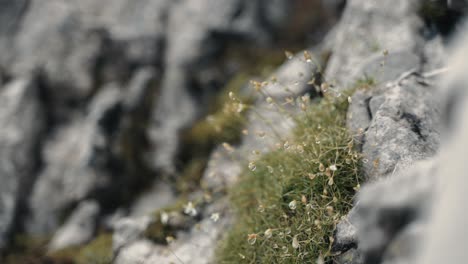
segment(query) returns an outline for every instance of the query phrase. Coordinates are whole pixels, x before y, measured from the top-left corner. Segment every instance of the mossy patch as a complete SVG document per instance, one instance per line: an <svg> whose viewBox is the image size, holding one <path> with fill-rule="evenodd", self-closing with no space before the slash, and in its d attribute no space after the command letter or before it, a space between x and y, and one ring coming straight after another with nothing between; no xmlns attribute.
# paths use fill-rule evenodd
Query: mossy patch
<svg viewBox="0 0 468 264"><path fill-rule="evenodd" d="M112 261L112 234L103 232L87 244L82 246L75 246L52 252L47 253L48 238L38 238L25 235L18 235L15 239L15 248L5 257L1 263L12 264L40 264L44 263L57 264L110 264Z"/></svg>
<svg viewBox="0 0 468 264"><path fill-rule="evenodd" d="M349 135L345 125L349 93L341 93L338 97L329 95L324 98L309 105L302 116L296 118L296 128L292 139L280 143L281 148L263 156L255 161L251 161L243 173L237 185L230 190L230 197L238 219L217 251L218 263L311 263L321 258L325 261L332 259L331 248L334 230L337 224L352 206L352 201L360 182L359 155L354 149L353 137Z"/></svg>
<svg viewBox="0 0 468 264"><path fill-rule="evenodd" d="M181 213L185 204L187 203L187 199L181 197L171 205L162 209L155 211L152 216L154 220L153 221L144 232L144 236L149 239L156 243L161 244L167 244L166 238L171 236L175 238L177 228L164 224L162 218L162 213L167 213L168 214L172 212Z"/></svg>
<svg viewBox="0 0 468 264"><path fill-rule="evenodd" d="M97 237L87 244L83 246L79 246L73 247L68 248L54 252L48 254L47 257L54 260L69 261L74 264L110 264L112 261L112 233L101 233Z"/></svg>

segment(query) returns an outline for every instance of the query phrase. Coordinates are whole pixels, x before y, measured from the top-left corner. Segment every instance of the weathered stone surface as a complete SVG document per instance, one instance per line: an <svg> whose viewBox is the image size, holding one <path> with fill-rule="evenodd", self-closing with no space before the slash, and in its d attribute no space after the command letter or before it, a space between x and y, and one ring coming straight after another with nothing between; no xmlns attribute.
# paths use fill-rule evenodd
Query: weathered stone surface
<svg viewBox="0 0 468 264"><path fill-rule="evenodd" d="M58 114L66 107L68 102L80 102L87 99L101 83L112 81L121 81L129 77L135 65L152 65L160 60L161 56L160 52L164 33L164 18L172 1L161 0L157 1L146 0L130 1L86 1L72 2L51 0L45 1L37 1L33 0L26 4L19 4L26 1L15 1L15 7L7 6L7 10L14 16L13 10L22 10L24 16L15 16L15 19L21 19L17 31L9 30L9 34L5 34L3 38L11 43L11 50L7 52L8 58L0 62L3 66L7 67L14 75L28 73L32 71L41 70L52 98L51 103L56 104Z"/></svg>
<svg viewBox="0 0 468 264"><path fill-rule="evenodd" d="M39 98L39 92L32 79L16 79L7 83L0 87L0 124L1 128L0 137L0 242L0 250L4 248L8 241L10 232L16 223L16 218L21 205L25 198L24 193L28 193L31 186L34 181L34 171L38 164L37 148L40 140L40 134L44 126L44 117L41 104Z"/></svg>
<svg viewBox="0 0 468 264"><path fill-rule="evenodd" d="M394 83L389 83L384 86L375 88L371 91L362 91L353 96L353 104L348 115L348 124L354 134L364 133L361 138L364 158L364 174L369 179L373 179L391 174L396 168L404 168L418 160L433 156L439 146L440 113L437 99L433 95L436 90L422 78L418 77L417 74L410 75Z"/></svg>
<svg viewBox="0 0 468 264"><path fill-rule="evenodd" d="M217 52L224 47L223 39L248 39L263 42L272 36L272 30L280 25L287 17L287 12L290 2L282 0L275 0L273 4L263 1L237 0L197 0L193 1L182 1L170 12L168 20L168 30L167 49L165 59L165 74L163 79L161 96L157 100L153 115L154 122L149 132L150 139L155 143L155 152L148 156L148 163L155 167L170 172L174 171L173 160L179 147L177 137L180 130L189 125L202 111L203 100L213 87L208 83L213 82L209 77L206 84L199 75L210 68L209 61L214 59ZM223 36L223 38L215 38L215 36ZM195 92L199 95L194 97Z"/></svg>
<svg viewBox="0 0 468 264"><path fill-rule="evenodd" d="M466 229L460 228L467 220L467 215L463 207L467 183L466 173L467 169L466 161L468 140L467 133L468 100L466 68L466 37L459 45L453 57L447 61L449 70L442 73L443 81L439 83L440 87L432 96L438 100L437 104L441 111L437 114L441 120L442 145L438 154L427 160L417 162L406 168L398 168L391 177L382 179L363 188L358 197L352 220L353 224L356 228L356 241L358 245L358 252L364 256L364 262L349 262L353 263L383 263L388 264L421 263L428 264L445 262L456 263L464 263L468 257L466 253ZM439 122L434 122L428 126L434 126Z"/></svg>
<svg viewBox="0 0 468 264"><path fill-rule="evenodd" d="M428 226L420 240L424 241L420 255L414 263L423 263L434 264L442 261L452 263L463 263L468 259L467 250L468 244L466 238L468 234L464 225L468 220L468 216L466 208L466 200L468 161L467 163L468 151L468 78L466 74L467 62L464 58L468 54L466 33L468 29L468 25L465 24L462 32L465 32L458 41L448 62L449 70L444 77L440 97L443 103L442 112L444 126L443 143L440 154L439 167L437 174L437 187L434 191L435 198L429 211Z"/></svg>
<svg viewBox="0 0 468 264"><path fill-rule="evenodd" d="M137 217L151 214L152 213L173 203L177 198L172 188L169 184L162 182L154 182L152 187L146 191L136 198L132 205L130 209L130 217Z"/></svg>
<svg viewBox="0 0 468 264"><path fill-rule="evenodd" d="M58 229L51 241L49 245L49 250L54 251L73 246L77 246L85 243L92 239L96 230L100 208L98 204L94 201L82 201L79 205L69 217L65 224Z"/></svg>
<svg viewBox="0 0 468 264"><path fill-rule="evenodd" d="M144 136L145 112L148 113L148 106L145 102L149 94L153 93L154 71L150 68L144 68L137 72L130 82L126 90L114 84L106 85L92 100L85 115L78 115L73 121L57 128L54 135L50 137L44 147L44 168L41 172L30 199L31 217L28 221L27 228L29 232L44 234L51 232L57 227L58 216L81 200L88 198L93 198L107 204L125 199L140 185L144 184L146 172L142 159L144 148L146 144Z"/></svg>
<svg viewBox="0 0 468 264"><path fill-rule="evenodd" d="M143 263L169 263L174 262L195 263L199 264L206 263L213 263L213 259L217 241L221 238L229 223L230 218L225 212L217 211L220 215L219 220L215 221L208 217L203 220L195 227L188 232L179 232L176 240L168 245L168 247L154 244L146 240L139 240L133 243L129 243L128 246L122 248L116 258L115 263L121 264L134 263L140 261ZM226 204L220 206L225 208Z"/></svg>
<svg viewBox="0 0 468 264"><path fill-rule="evenodd" d="M142 239L143 233L151 222L153 220L147 216L141 216L143 217L129 218L123 218L117 221L113 227L113 250L114 254L118 253L122 248L135 242Z"/></svg>
<svg viewBox="0 0 468 264"><path fill-rule="evenodd" d="M418 162L414 167L397 171L394 176L363 188L358 198L358 203L355 209L357 214L353 224L357 227L358 246L359 250L364 253L366 263L380 263L387 247L402 230L405 226L419 218L423 217L432 200L433 191L436 183L435 176L437 165L436 161L432 160Z"/></svg>
<svg viewBox="0 0 468 264"><path fill-rule="evenodd" d="M335 235L334 234L335 240L332 246L332 252L346 252L353 249L357 248L357 232L356 227L354 224L356 221L356 210L354 207L348 214L345 219L344 219L336 226ZM348 256L344 257L344 259L352 257L353 253Z"/></svg>
<svg viewBox="0 0 468 264"><path fill-rule="evenodd" d="M106 152L106 144L108 128L104 122L109 117L119 104L120 96L118 88L111 86L101 92L90 105L88 115L77 119L71 124L57 130L57 134L49 140L44 149L45 167L41 173L30 197L31 217L28 222L28 230L33 233L46 234L53 231L58 226L58 216L63 210L88 197L92 191L107 187L112 176L104 169L110 153Z"/></svg>
<svg viewBox="0 0 468 264"><path fill-rule="evenodd" d="M373 56L377 56L387 50L390 54L404 52L416 52L418 47L422 42L422 37L417 33L423 23L414 10L420 1L408 1L402 0L396 1L388 0L376 2L361 0L349 0L340 22L334 30L333 40L332 56L326 71L326 76L328 80L335 81L340 89L346 89L357 79L363 77L361 68L368 58Z"/></svg>

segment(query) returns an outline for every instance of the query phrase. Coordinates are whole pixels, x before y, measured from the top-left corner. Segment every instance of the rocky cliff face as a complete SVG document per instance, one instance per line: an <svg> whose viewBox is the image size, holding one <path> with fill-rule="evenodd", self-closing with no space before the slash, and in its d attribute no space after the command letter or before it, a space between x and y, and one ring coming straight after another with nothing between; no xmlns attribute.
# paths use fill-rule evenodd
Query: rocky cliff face
<svg viewBox="0 0 468 264"><path fill-rule="evenodd" d="M259 135L273 127L278 136L290 134L297 109L289 109L292 118L285 118L269 110L270 101L289 101L290 97L304 95L321 96L324 91L317 90L310 84L324 84L338 94L364 78L373 88L357 91L349 100L347 125L362 154L362 175L370 183L359 192L353 210L337 226L332 249L338 263L437 263L433 260L449 258L437 249L443 246L437 238L455 238L455 228L443 233L445 223L458 224L464 216L451 205L463 196L463 179L459 176L450 179L444 188L445 175L464 175L465 91L464 62L459 59L466 55L463 47L450 59L452 36L467 33L461 22L467 9L467 1L382 1L350 0L346 1L284 0L136 0L101 1L17 0L0 2L0 133L0 249L5 256L27 254L18 241L19 235L44 240L49 254L32 254L40 261L69 261L69 256L51 254L72 247L81 247L77 263L86 263L86 247L108 242L102 263L213 263L217 244L235 220L225 191L237 181L246 161L275 147L275 140ZM258 111L245 114L244 132L236 136L238 145L220 144L214 138L203 148L184 137L194 124L213 111L213 103L230 79L259 61L261 57L274 57L276 53L261 52L294 46L318 55L317 63L310 63L307 53L295 55L287 51L287 61L269 72L269 83L253 82L267 94L269 99L250 97L245 78L235 88ZM195 188L182 192L178 187L191 163L204 155L208 158L199 163ZM176 200L186 206L170 212L162 209ZM246 106L229 95L230 99L241 114ZM8 258L4 261L28 262L27 258ZM454 263L460 262L461 255L452 255ZM453 215L454 221L441 216Z"/></svg>

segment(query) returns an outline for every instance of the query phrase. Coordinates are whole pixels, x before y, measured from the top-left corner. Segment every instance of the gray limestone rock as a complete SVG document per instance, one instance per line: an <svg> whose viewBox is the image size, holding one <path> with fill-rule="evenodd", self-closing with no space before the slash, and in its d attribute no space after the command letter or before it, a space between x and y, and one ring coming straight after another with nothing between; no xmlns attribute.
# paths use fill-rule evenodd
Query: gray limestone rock
<svg viewBox="0 0 468 264"><path fill-rule="evenodd" d="M0 244L0 251L7 245L10 233L17 223L17 215L23 204L25 197L24 193L29 193L31 186L35 180L34 172L37 167L39 157L37 148L41 138L41 132L45 124L41 103L39 99L39 92L32 79L24 78L26 79L15 79L0 86L0 125L2 128L0 134Z"/></svg>
<svg viewBox="0 0 468 264"><path fill-rule="evenodd" d="M113 240L112 244L114 254L116 254L123 248L137 241L142 239L144 232L151 222L153 220L147 216L141 216L143 217L129 218L123 218L119 220L114 224L113 229Z"/></svg>
<svg viewBox="0 0 468 264"><path fill-rule="evenodd" d="M352 133L360 135L363 155L365 176L369 179L374 179L391 174L397 168L404 168L418 160L433 156L438 148L439 144L440 118L439 102L433 95L436 89L415 73L399 79L395 82L386 84L369 91L360 91L352 98L353 102L348 115L348 123Z"/></svg>
<svg viewBox="0 0 468 264"><path fill-rule="evenodd" d="M120 103L119 89L111 86L101 92L90 105L87 116L78 118L72 123L58 129L55 135L49 139L45 146L43 155L45 164L44 168L40 174L30 197L31 216L28 220L27 227L29 232L36 234L46 234L53 231L58 225L58 216L66 209L78 202L89 197L92 191L104 188L110 184L111 176L105 169L105 163L109 158L109 153L105 151L108 137L104 121Z"/></svg>
<svg viewBox="0 0 468 264"><path fill-rule="evenodd" d="M386 50L391 54L397 54L401 52L417 52L419 46L422 42L422 36L418 35L418 31L422 26L422 22L416 13L417 4L421 1L389 0L381 1L377 2L364 0L348 0L346 8L338 25L334 30L332 39L333 45L330 61L325 73L328 80L335 81L340 89L345 89L352 85L355 80L363 77L362 67L368 58L377 56Z"/></svg>
<svg viewBox="0 0 468 264"><path fill-rule="evenodd" d="M223 48L226 44L220 39L247 39L259 43L264 42L272 36L274 29L279 27L287 17L287 12L291 2L282 0L269 1L255 0L197 0L193 1L180 1L169 14L167 29L168 30L167 47L165 58L165 74L162 81L161 95L156 100L153 116L153 124L149 131L149 136L154 145L154 153L148 155L148 164L164 171L174 172L173 160L179 148L178 141L178 134L180 130L188 126L203 112L204 98L210 91L210 83L204 83L199 76L204 71L212 69L210 65L217 51ZM215 38L215 36L223 36L223 38ZM197 93L197 97L192 96Z"/></svg>
<svg viewBox="0 0 468 264"><path fill-rule="evenodd" d="M82 201L68 218L64 225L59 228L54 235L49 245L49 251L55 251L69 247L82 245L92 239L96 230L100 208L98 204L94 201Z"/></svg>

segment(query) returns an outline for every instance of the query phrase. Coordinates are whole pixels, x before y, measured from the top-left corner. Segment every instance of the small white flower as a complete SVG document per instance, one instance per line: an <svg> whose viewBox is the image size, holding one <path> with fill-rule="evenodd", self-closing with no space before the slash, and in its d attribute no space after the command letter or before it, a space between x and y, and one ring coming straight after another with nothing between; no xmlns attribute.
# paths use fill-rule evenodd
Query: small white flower
<svg viewBox="0 0 468 264"><path fill-rule="evenodd" d="M169 244L173 243L175 240L176 239L172 236L167 236L166 238L166 242Z"/></svg>
<svg viewBox="0 0 468 264"><path fill-rule="evenodd" d="M242 113L245 109L245 105L241 103L239 103L237 107L237 113Z"/></svg>
<svg viewBox="0 0 468 264"><path fill-rule="evenodd" d="M268 228L270 229L267 229L264 233L265 238L267 238L267 239L272 237L272 229Z"/></svg>
<svg viewBox="0 0 468 264"><path fill-rule="evenodd" d="M255 171L256 170L256 166L254 162L250 162L248 165L248 167L251 171Z"/></svg>
<svg viewBox="0 0 468 264"><path fill-rule="evenodd" d="M296 200L294 200L289 203L289 207L291 210L295 210L297 206L297 204Z"/></svg>
<svg viewBox="0 0 468 264"><path fill-rule="evenodd" d="M329 169L332 171L336 171L337 170L337 166L334 164L330 166L329 165Z"/></svg>
<svg viewBox="0 0 468 264"><path fill-rule="evenodd" d="M188 204L184 206L184 213L193 217L197 215L197 211L195 207L194 207L192 202L188 202Z"/></svg>
<svg viewBox="0 0 468 264"><path fill-rule="evenodd" d="M325 263L324 259L322 255L321 255L317 258L316 263L317 264L324 264Z"/></svg>
<svg viewBox="0 0 468 264"><path fill-rule="evenodd" d="M300 246L299 242L297 238L297 236L296 234L293 238L292 243L292 247L295 249L299 248Z"/></svg>
<svg viewBox="0 0 468 264"><path fill-rule="evenodd" d="M167 224L169 219L169 215L165 212L162 212L160 216L160 220L163 225L166 225Z"/></svg>
<svg viewBox="0 0 468 264"><path fill-rule="evenodd" d="M219 213L213 213L212 215L211 213L210 219L215 222L216 222L218 221L220 217Z"/></svg>
<svg viewBox="0 0 468 264"><path fill-rule="evenodd" d="M273 173L274 171L273 167L269 166L267 166L268 171L269 173Z"/></svg>

